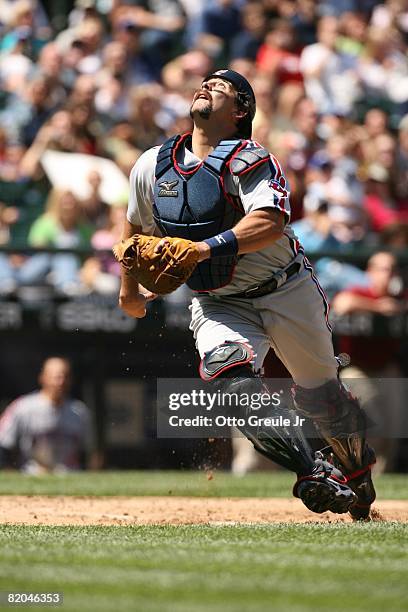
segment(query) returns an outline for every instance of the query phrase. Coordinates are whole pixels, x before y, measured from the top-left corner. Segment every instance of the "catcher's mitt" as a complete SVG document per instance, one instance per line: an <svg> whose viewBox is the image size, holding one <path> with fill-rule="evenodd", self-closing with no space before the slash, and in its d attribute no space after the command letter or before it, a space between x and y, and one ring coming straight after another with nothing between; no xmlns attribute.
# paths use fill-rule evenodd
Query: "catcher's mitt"
<svg viewBox="0 0 408 612"><path fill-rule="evenodd" d="M168 244L164 245L159 253L155 253L155 248L162 239L157 237L136 234L129 238L114 245L113 252L116 258L133 277L144 287L150 291L161 295L170 293L179 287L189 278L198 262L199 252L194 242L181 238L165 237Z"/></svg>

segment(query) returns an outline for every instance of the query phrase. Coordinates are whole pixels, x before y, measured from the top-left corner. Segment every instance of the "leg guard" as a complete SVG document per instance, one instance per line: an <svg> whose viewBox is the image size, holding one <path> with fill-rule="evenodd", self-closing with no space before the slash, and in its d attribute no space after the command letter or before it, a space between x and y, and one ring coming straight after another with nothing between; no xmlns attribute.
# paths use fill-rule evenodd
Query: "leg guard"
<svg viewBox="0 0 408 612"><path fill-rule="evenodd" d="M311 511L320 512L328 510L339 513L347 512L351 504L355 502L354 494L344 481L342 473L320 457L315 461L313 450L300 427L292 424L287 427L261 424L255 427L247 425L239 429L253 443L256 450L280 465L296 473L298 477L294 490L294 495L300 498ZM200 374L203 380L210 381L225 393L234 394L238 397L244 394L250 396L256 393L269 393L261 379L255 373L250 363L253 357L251 349L242 343L227 342L205 355L200 366ZM271 415L271 410L253 411L250 406L242 406L238 404L231 407L231 411L248 422L248 418L252 412L257 415L258 419L268 416L270 423L280 417L287 418L291 424L294 420L294 413L281 404ZM319 437L314 429L314 437Z"/></svg>
<svg viewBox="0 0 408 612"><path fill-rule="evenodd" d="M339 466L346 476L346 480L357 496L357 501L354 508L350 512L354 518L368 518L370 506L375 499L375 492L371 479L370 471L375 459L374 451L367 445L365 439L367 423L366 416L358 402L344 387L339 380L331 380L321 387L314 389L306 389L295 385L294 394L294 400L297 412L312 419L322 436L331 447L335 458L339 461Z"/></svg>
<svg viewBox="0 0 408 612"><path fill-rule="evenodd" d="M251 349L243 343L233 342L226 342L205 355L200 366L200 375L203 380L209 381L224 393L239 397L268 392L260 377L256 375L250 363L253 357ZM246 426L241 431L254 445L257 450L280 465L299 474L310 474L314 466L312 450L300 429L295 427L287 428L261 425L257 427ZM249 417L252 413L258 417L268 416L259 410L253 412L250 405L243 406L239 404L229 407L231 413L243 418L247 422ZM289 410L280 406L272 416L276 418L280 415L289 418Z"/></svg>

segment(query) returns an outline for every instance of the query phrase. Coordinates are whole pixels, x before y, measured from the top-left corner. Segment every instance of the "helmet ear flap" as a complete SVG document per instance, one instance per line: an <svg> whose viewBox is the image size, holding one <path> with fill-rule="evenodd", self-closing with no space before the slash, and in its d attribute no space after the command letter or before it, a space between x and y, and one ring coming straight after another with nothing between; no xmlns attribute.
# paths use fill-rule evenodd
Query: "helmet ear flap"
<svg viewBox="0 0 408 612"><path fill-rule="evenodd" d="M241 92L237 92L236 96L236 100L238 105L241 109L247 111L249 114L249 101L246 95Z"/></svg>
<svg viewBox="0 0 408 612"><path fill-rule="evenodd" d="M237 124L237 135L241 138L247 139L251 138L252 132L251 104L246 94L242 92L238 92L236 95L236 100L237 106L239 111L243 111L245 112L244 116L239 118Z"/></svg>

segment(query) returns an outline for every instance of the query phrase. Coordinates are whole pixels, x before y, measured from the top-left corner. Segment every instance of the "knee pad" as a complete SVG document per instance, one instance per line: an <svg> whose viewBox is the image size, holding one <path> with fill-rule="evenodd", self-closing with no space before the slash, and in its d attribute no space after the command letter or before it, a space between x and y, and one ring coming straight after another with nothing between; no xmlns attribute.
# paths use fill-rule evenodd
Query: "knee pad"
<svg viewBox="0 0 408 612"><path fill-rule="evenodd" d="M226 393L235 393L240 395L245 394L249 395L258 392L268 392L264 387L261 377L257 376L251 364L254 356L251 347L243 343L228 341L205 354L200 365L200 376L203 380L212 384L218 389ZM248 405L245 410L242 410L246 419L249 408ZM234 406L236 410L241 411L241 406Z"/></svg>
<svg viewBox="0 0 408 612"><path fill-rule="evenodd" d="M254 354L250 346L243 343L232 341L228 341L216 347L204 355L199 368L200 377L205 381L209 381L219 377L225 377L228 370L235 369L231 376L236 376L239 372L243 376L255 377L255 373L250 364L254 356Z"/></svg>

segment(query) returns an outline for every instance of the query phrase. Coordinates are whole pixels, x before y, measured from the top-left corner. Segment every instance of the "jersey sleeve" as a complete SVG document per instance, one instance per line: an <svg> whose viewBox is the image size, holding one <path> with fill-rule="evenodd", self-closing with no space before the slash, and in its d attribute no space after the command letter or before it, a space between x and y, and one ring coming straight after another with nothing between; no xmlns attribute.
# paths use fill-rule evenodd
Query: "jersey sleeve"
<svg viewBox="0 0 408 612"><path fill-rule="evenodd" d="M152 235L156 227L154 221L152 208L155 177L155 171L157 156L160 147L155 147L148 150L142 154L133 167L130 176L130 193L128 205L127 216L128 221L133 225L141 226L143 234Z"/></svg>
<svg viewBox="0 0 408 612"><path fill-rule="evenodd" d="M239 176L238 194L240 198L245 211L247 214L253 211L266 208L272 208L284 214L286 224L290 219L290 203L289 198L290 192L288 182L278 161L274 156L270 155L270 157L251 171Z"/></svg>
<svg viewBox="0 0 408 612"><path fill-rule="evenodd" d="M0 418L0 447L10 450L16 446L19 438L19 404L17 400L9 405L2 414Z"/></svg>

